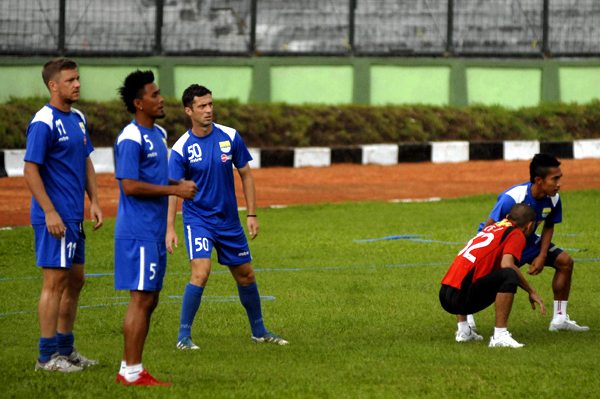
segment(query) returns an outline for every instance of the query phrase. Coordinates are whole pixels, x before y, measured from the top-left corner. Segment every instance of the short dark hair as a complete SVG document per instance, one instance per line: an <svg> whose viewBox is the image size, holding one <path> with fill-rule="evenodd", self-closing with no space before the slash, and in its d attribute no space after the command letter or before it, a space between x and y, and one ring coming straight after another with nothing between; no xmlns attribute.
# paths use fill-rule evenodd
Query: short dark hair
<svg viewBox="0 0 600 399"><path fill-rule="evenodd" d="M196 84L191 84L183 93L182 98L182 102L185 107L191 108L193 104L195 97L202 97L208 94L213 94L210 90L203 86Z"/></svg>
<svg viewBox="0 0 600 399"><path fill-rule="evenodd" d="M77 69L77 63L67 58L57 58L47 62L43 67L42 73L42 77L45 84L48 88L48 85L51 80L55 79L57 74L64 70L68 70Z"/></svg>
<svg viewBox="0 0 600 399"><path fill-rule="evenodd" d="M123 86L118 89L120 96L127 108L128 112L132 113L136 113L136 108L133 102L136 99L142 99L144 91L146 85L154 82L154 75L151 70L143 71L137 70L129 74L125 79Z"/></svg>
<svg viewBox="0 0 600 399"><path fill-rule="evenodd" d="M516 227L520 228L526 226L530 222L536 220L536 213L530 205L523 203L519 203L514 205L513 205L507 217L508 220L514 223Z"/></svg>
<svg viewBox="0 0 600 399"><path fill-rule="evenodd" d="M530 179L531 183L535 183L535 178L538 177L545 179L549 172L549 169L553 167L559 167L561 163L553 156L548 154L540 153L535 155L530 164Z"/></svg>

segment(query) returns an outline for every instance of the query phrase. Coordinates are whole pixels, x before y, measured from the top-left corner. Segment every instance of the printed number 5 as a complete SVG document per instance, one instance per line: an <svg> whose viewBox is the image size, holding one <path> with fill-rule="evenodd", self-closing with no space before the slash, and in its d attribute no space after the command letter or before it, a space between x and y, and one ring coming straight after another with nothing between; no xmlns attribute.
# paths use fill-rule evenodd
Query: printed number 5
<svg viewBox="0 0 600 399"><path fill-rule="evenodd" d="M143 135L144 139L148 144L149 142L150 147L149 150L153 150L153 144L151 140L150 140L148 135Z"/></svg>
<svg viewBox="0 0 600 399"><path fill-rule="evenodd" d="M155 278L156 272L156 268L157 264L155 263L150 263L150 267L151 275L149 279L149 280L153 280Z"/></svg>
<svg viewBox="0 0 600 399"><path fill-rule="evenodd" d="M486 247L488 245L493 241L494 235L490 233L486 233L481 232L477 236L470 240L464 248L459 252L458 256L462 255L464 257L473 263L475 263L476 259L470 252L478 248ZM473 241L481 237L485 237L485 241L482 241L472 245Z"/></svg>

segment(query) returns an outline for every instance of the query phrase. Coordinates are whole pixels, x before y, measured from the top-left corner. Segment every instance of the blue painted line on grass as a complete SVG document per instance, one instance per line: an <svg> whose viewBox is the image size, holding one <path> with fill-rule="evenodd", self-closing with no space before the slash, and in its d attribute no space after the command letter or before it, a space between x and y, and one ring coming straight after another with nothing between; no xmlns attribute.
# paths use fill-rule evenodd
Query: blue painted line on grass
<svg viewBox="0 0 600 399"><path fill-rule="evenodd" d="M202 298L204 302L235 302L239 301L239 296L208 296ZM101 308L99 307L119 306L128 305L130 302L118 302L116 303L105 304L87 305L83 305L78 307L78 309ZM15 315L28 314L39 313L36 311L20 311L22 312L0 313L0 317ZM261 301L275 301L277 297L271 296L260 296ZM160 304L167 304L180 303L183 301L179 300L180 301L160 301ZM123 299L129 297L113 297L111 298L98 298L101 299ZM181 296L167 296L167 298L174 299L178 299L183 297ZM219 299L212 299L217 298Z"/></svg>
<svg viewBox="0 0 600 399"><path fill-rule="evenodd" d="M446 265L450 265L450 263L422 263L420 264L401 264L389 265L385 265L385 267L402 267L421 266L431 266Z"/></svg>
<svg viewBox="0 0 600 399"><path fill-rule="evenodd" d="M392 240L405 239L418 237L422 237L425 235L394 235L396 236L391 236L379 238L369 239L356 239L352 241L354 242L371 242L385 240Z"/></svg>

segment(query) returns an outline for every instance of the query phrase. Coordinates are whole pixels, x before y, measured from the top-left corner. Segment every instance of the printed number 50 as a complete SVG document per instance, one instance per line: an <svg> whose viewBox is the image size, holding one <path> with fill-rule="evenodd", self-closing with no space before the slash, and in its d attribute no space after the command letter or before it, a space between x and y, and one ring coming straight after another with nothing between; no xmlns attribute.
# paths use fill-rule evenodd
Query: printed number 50
<svg viewBox="0 0 600 399"><path fill-rule="evenodd" d="M195 238L195 244L197 247L195 251L198 252L202 250L203 249L206 251L210 250L209 249L209 244L207 238L203 238L197 237L199 238Z"/></svg>
<svg viewBox="0 0 600 399"><path fill-rule="evenodd" d="M462 255L464 257L470 261L470 262L475 263L476 257L471 254L471 251L476 250L474 249L485 247L489 245L494 239L494 235L490 233L486 233L480 232L477 236L470 240L467 244L458 254L458 256ZM481 237L485 237L485 241L481 241L476 243L472 245L473 241Z"/></svg>

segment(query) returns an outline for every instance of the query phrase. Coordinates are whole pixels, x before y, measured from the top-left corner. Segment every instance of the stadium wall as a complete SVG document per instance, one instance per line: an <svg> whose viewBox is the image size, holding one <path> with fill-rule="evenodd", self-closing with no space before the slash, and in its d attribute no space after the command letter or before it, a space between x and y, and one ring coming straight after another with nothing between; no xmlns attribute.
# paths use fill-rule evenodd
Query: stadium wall
<svg viewBox="0 0 600 399"><path fill-rule="evenodd" d="M101 101L117 98L117 88L129 72L137 68L153 70L163 95L180 97L185 87L192 83L204 84L212 90L215 99L236 98L242 103L257 102L285 102L291 104L309 103L334 105L338 104L397 105L418 103L436 105L467 106L476 103L487 105L496 104L511 108L537 105L543 102L574 102L585 103L600 96L600 60L481 60L477 59L300 57L205 58L149 57L145 58L74 58L80 66L80 73L83 84L82 99ZM0 61L0 102L5 102L11 97L45 96L47 91L41 79L41 67L47 59L2 57Z"/></svg>

